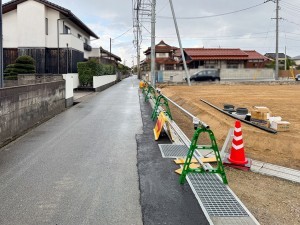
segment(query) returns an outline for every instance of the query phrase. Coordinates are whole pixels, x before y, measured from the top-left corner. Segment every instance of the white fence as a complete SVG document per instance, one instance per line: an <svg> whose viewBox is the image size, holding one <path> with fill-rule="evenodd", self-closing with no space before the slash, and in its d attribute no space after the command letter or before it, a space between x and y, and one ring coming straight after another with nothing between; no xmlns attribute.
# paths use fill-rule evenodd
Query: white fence
<svg viewBox="0 0 300 225"><path fill-rule="evenodd" d="M116 81L117 75L106 75L102 76L93 76L93 88L98 88L105 85L109 84Z"/></svg>
<svg viewBox="0 0 300 225"><path fill-rule="evenodd" d="M220 76L221 80L274 80L274 73L273 69L267 69L263 68L265 69L221 69L221 71Z"/></svg>
<svg viewBox="0 0 300 225"><path fill-rule="evenodd" d="M272 69L262 68L264 69L221 69L220 71L220 75L221 81L232 80L274 80L274 70ZM186 74L184 70L173 70L171 71L158 71L158 75L157 80L160 82L181 82L185 81ZM191 69L190 68L189 73L190 76L197 72L201 71L202 70L208 70L206 69ZM149 80L151 80L150 71L149 74Z"/></svg>

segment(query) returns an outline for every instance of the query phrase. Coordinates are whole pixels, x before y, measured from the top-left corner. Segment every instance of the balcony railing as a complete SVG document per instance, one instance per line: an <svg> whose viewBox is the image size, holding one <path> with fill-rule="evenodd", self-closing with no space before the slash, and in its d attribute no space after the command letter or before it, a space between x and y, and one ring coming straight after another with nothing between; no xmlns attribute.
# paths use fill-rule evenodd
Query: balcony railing
<svg viewBox="0 0 300 225"><path fill-rule="evenodd" d="M84 50L88 51L92 51L92 47L86 43L84 43Z"/></svg>

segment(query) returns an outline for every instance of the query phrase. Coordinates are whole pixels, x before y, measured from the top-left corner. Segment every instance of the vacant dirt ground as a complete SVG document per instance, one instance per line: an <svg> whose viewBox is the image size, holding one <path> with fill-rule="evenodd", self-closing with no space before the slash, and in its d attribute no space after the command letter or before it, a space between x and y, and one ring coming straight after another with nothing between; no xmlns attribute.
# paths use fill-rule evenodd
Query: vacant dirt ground
<svg viewBox="0 0 300 225"><path fill-rule="evenodd" d="M258 160L296 169L300 169L300 117L299 113L300 107L300 85L282 85L276 84L264 85L260 84L254 85L229 84L225 85L219 84L202 84L190 86L161 86L163 93L206 123L209 124L216 137L220 149L226 137L229 129L234 127L235 120L225 115L199 100L203 99L223 109L223 103L232 104L236 107L245 107L249 109L253 106L266 106L271 110L274 116L280 116L285 120L291 122L291 129L287 132L279 132L275 134L268 133L246 124L242 124L243 138L247 157ZM235 170L230 168L226 168L226 172L229 180L229 185L238 196L259 221L262 225L287 224L300 224L300 185L296 183L291 182L250 172L246 172ZM190 139L193 134L193 126L191 118L186 116L175 107L171 106L171 111L175 121L187 135ZM200 142L205 144L206 140L205 138Z"/></svg>

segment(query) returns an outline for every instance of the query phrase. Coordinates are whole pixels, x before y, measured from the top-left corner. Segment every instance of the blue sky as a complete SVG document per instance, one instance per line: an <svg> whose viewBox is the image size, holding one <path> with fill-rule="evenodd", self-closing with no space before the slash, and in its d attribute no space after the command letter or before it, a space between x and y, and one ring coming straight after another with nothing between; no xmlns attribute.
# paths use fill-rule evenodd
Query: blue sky
<svg viewBox="0 0 300 225"><path fill-rule="evenodd" d="M270 52L275 52L275 20L270 18L275 18L275 9L276 5L271 1L264 3L266 0L252 0L250 1L242 0L173 0L176 15L180 33L182 38L183 47L209 47L240 48L244 50L255 50L263 54ZM136 60L136 51L133 45L134 36L132 29L133 25L132 4L132 0L49 0L52 2L61 6L69 9L95 32L100 37L100 41L93 41L92 44L95 48L101 46L109 51L109 39L112 38L112 52L120 56L128 66L132 66L132 59ZM300 54L300 7L299 0L280 0L280 33L279 51L283 52L286 45L288 55L293 57ZM173 21L171 15L169 0L157 0L156 43L163 39L168 44L179 47L176 35ZM147 30L150 30L150 23L144 22L143 26L148 29L143 29L143 39L141 47L141 53L151 44L150 35ZM126 31L129 31L120 37L118 37ZM220 16L214 16L220 14L227 14ZM3 3L8 2L4 0Z"/></svg>

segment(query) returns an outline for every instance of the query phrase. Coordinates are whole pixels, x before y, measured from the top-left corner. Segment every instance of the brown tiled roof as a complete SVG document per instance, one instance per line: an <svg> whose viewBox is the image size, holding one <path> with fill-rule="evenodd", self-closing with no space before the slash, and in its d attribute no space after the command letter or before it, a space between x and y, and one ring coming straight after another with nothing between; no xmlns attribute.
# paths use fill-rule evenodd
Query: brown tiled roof
<svg viewBox="0 0 300 225"><path fill-rule="evenodd" d="M266 56L262 55L254 50L243 50L244 52L248 54L248 59L251 60L260 59L265 60L269 60Z"/></svg>
<svg viewBox="0 0 300 225"><path fill-rule="evenodd" d="M158 53L168 53L174 50L178 49L178 48L173 46L167 45L164 41L160 41L155 47L155 52ZM144 54L146 54L146 55L150 53L151 51L151 47L147 47L149 48L145 51L144 50ZM160 45L164 45L165 46L160 46Z"/></svg>
<svg viewBox="0 0 300 225"><path fill-rule="evenodd" d="M248 57L248 54L243 51L240 49L236 49L218 48L185 48L184 50L188 56L189 56L194 60L214 60L221 59L219 60L228 59L245 59L245 61Z"/></svg>
<svg viewBox="0 0 300 225"><path fill-rule="evenodd" d="M69 19L83 30L89 34L91 36L96 38L100 38L89 28L77 17L68 9L65 8L46 0L35 0L35 1L45 5L46 6L53 9L58 11L63 14L63 16L68 18ZM16 9L18 4L19 4L28 0L12 0L2 5L3 13L3 14Z"/></svg>
<svg viewBox="0 0 300 225"><path fill-rule="evenodd" d="M161 64L177 64L179 63L175 60L170 58L156 58L155 61L156 63ZM143 63L150 63L151 61L151 59L145 59Z"/></svg>

